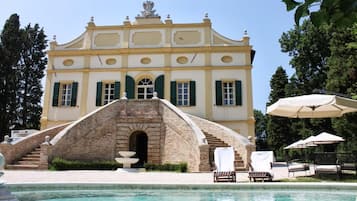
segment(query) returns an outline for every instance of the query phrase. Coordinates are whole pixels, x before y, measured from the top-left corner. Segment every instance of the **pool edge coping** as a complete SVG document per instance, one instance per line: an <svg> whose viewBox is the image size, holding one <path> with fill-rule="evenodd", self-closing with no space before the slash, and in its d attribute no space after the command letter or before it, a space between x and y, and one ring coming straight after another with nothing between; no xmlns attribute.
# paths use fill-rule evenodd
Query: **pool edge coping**
<svg viewBox="0 0 357 201"><path fill-rule="evenodd" d="M23 191L46 190L68 190L73 189L84 190L99 189L97 190L114 189L154 189L171 190L175 189L190 190L204 190L215 189L238 190L338 190L357 191L357 183L337 183L333 182L329 183L311 182L298 182L294 183L286 182L273 183L269 182L263 183L227 183L199 184L149 184L127 183L19 183L5 184L10 190L16 192Z"/></svg>

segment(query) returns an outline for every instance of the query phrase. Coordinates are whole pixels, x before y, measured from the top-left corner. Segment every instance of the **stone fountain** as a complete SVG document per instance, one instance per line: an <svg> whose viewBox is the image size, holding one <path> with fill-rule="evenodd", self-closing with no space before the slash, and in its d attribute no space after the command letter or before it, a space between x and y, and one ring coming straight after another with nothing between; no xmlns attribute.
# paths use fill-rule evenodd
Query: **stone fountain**
<svg viewBox="0 0 357 201"><path fill-rule="evenodd" d="M115 159L118 163L123 164L123 168L118 168L118 171L127 172L137 172L143 170L141 169L135 168L131 168L131 165L137 163L139 160L139 158L130 158L136 154L136 152L132 151L120 151L118 152L121 157Z"/></svg>

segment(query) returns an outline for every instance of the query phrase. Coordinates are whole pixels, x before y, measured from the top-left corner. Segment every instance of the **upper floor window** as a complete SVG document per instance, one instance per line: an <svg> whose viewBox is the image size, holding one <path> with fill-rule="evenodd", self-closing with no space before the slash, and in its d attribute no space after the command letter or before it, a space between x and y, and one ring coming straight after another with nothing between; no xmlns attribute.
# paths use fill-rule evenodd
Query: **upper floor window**
<svg viewBox="0 0 357 201"><path fill-rule="evenodd" d="M226 105L233 105L234 103L234 83L232 82L223 82L223 104Z"/></svg>
<svg viewBox="0 0 357 201"><path fill-rule="evenodd" d="M104 94L103 104L105 105L113 101L114 99L114 83L105 83L104 85L104 89L103 96Z"/></svg>
<svg viewBox="0 0 357 201"><path fill-rule="evenodd" d="M96 101L96 106L100 106L105 105L111 102L116 99L119 99L120 89L120 82L118 81L107 82L103 82L99 81L101 82L97 82Z"/></svg>
<svg viewBox="0 0 357 201"><path fill-rule="evenodd" d="M170 97L171 103L178 106L195 106L196 104L196 92L195 94L196 88L196 82L194 81L171 81L170 92L171 90Z"/></svg>
<svg viewBox="0 0 357 201"><path fill-rule="evenodd" d="M240 80L230 81L226 81L216 80L215 84L216 100L216 105L220 106L221 105L234 105L241 106L242 104L242 83Z"/></svg>
<svg viewBox="0 0 357 201"><path fill-rule="evenodd" d="M77 102L77 97L78 83L76 82L69 83L67 82L63 83L57 82L55 83L54 84L53 97L52 102L52 106L76 106Z"/></svg>
<svg viewBox="0 0 357 201"><path fill-rule="evenodd" d="M187 82L178 82L177 85L177 105L180 106L188 106L189 104L189 83Z"/></svg>
<svg viewBox="0 0 357 201"><path fill-rule="evenodd" d="M138 82L137 89L137 95L138 99L151 99L153 97L154 87L152 80L148 78L144 78Z"/></svg>
<svg viewBox="0 0 357 201"><path fill-rule="evenodd" d="M71 105L72 89L72 83L68 84L61 84L61 106L69 106Z"/></svg>

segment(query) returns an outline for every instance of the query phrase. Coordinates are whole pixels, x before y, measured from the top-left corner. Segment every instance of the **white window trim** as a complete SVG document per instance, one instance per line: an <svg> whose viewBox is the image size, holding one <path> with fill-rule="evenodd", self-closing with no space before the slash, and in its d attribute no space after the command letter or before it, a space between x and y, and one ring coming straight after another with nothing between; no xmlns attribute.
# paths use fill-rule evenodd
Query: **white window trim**
<svg viewBox="0 0 357 201"><path fill-rule="evenodd" d="M177 82L177 106L190 106L190 83L188 82L181 81ZM184 95L185 95L184 91L183 91L185 83L187 86L187 105L184 104L185 100ZM182 96L181 100L179 99L179 94L180 96L179 90L179 86L181 83L183 87L182 88ZM180 104L180 101L182 102L181 103L183 104Z"/></svg>

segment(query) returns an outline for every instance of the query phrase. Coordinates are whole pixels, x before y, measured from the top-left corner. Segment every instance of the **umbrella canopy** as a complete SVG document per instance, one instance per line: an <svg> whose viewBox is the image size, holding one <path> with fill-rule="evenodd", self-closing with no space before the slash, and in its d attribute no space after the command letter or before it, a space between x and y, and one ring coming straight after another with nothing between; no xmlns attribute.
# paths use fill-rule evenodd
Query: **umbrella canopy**
<svg viewBox="0 0 357 201"><path fill-rule="evenodd" d="M305 144L313 143L314 144L332 144L344 141L345 140L341 137L331 134L330 134L326 132L323 132L318 135L313 137L313 138L305 140Z"/></svg>
<svg viewBox="0 0 357 201"><path fill-rule="evenodd" d="M296 142L295 142L284 148L285 149L299 149L306 148L306 146L304 142L304 140L300 140Z"/></svg>
<svg viewBox="0 0 357 201"><path fill-rule="evenodd" d="M313 94L309 95L306 95L286 98L282 98L267 108L267 114L278 116L294 118L318 118L339 117L346 113L353 112L357 112L357 100L349 99L333 95Z"/></svg>
<svg viewBox="0 0 357 201"><path fill-rule="evenodd" d="M283 149L300 149L316 146L318 146L311 141L315 136L311 136L309 137L304 140L300 140L291 144L288 146Z"/></svg>
<svg viewBox="0 0 357 201"><path fill-rule="evenodd" d="M316 136L311 136L303 140L303 144L308 147L317 146L317 145L313 143L313 139L314 140Z"/></svg>

